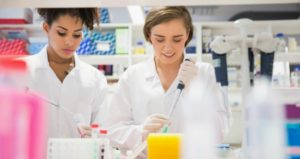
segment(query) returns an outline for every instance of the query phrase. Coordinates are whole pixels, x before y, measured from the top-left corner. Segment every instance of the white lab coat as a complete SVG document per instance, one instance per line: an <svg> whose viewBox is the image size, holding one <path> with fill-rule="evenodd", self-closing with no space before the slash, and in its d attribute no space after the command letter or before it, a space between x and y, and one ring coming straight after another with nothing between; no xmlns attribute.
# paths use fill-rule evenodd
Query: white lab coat
<svg viewBox="0 0 300 159"><path fill-rule="evenodd" d="M158 113L167 115L174 100L177 85L179 81L176 77L175 81L171 85L169 89L165 92L162 86L155 67L154 58L152 58L144 62L129 67L120 79L116 89L115 93L112 97L111 103L108 107L107 117L104 122L107 127L109 127L109 136L113 144L114 145L126 150L136 148L142 141L142 124L148 116L153 114ZM215 100L220 100L219 105L215 107L216 120L218 123L219 137L222 138L223 136L222 132L228 129L229 114L224 104L224 100L219 89L210 89L217 85L213 67L207 63L196 63L199 70L197 78L201 84L205 86L204 88L214 90L214 92L219 99ZM180 99L174 113L171 118L170 132L182 132L181 117L180 117L183 107ZM184 98L186 89L184 90L180 98ZM198 106L202 106L200 102ZM194 87L191 84L190 87Z"/></svg>
<svg viewBox="0 0 300 159"><path fill-rule="evenodd" d="M59 105L59 108L55 107L50 104L45 104L48 108L48 137L80 137L79 133L78 133L75 120L82 120L81 123L88 124L95 122L101 122L98 117L100 111L106 94L107 86L106 78L95 68L83 62L75 55L75 66L71 72L66 77L62 83L57 77L54 72L49 66L46 46L39 54L24 58L28 65L29 76L28 80L29 82L28 87L30 91L39 93L49 100L50 100Z"/></svg>

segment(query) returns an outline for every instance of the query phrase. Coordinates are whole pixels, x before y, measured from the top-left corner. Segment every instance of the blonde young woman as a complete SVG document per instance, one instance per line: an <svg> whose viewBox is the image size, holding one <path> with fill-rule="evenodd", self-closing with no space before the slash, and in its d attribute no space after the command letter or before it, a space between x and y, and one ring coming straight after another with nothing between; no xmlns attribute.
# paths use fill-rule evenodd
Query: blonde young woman
<svg viewBox="0 0 300 159"><path fill-rule="evenodd" d="M144 141L149 133L159 132L165 123L170 125L170 132L181 132L180 115L180 111L185 108L183 107L180 99L174 113L170 119L166 117L174 100L176 88L180 80L184 83L185 87L182 98L184 98L185 92L191 87L190 81L197 77L200 83L208 89L215 90L214 93L219 96L221 94L217 88L214 69L210 64L200 62L196 64L193 60L189 61L184 60L185 58L184 49L193 37L193 29L191 17L186 7L162 7L151 9L146 18L144 28L144 33L145 39L151 43L154 49L154 57L144 62L129 67L120 79L116 92L113 96L111 103L108 109L108 116L105 123L110 129L110 138L113 144L117 145L123 149L134 149L138 145ZM227 129L227 124L228 116L221 96L218 103L220 104L215 107L216 116L215 117L218 123L219 142L223 137L223 131ZM198 106L202 106L200 102Z"/></svg>

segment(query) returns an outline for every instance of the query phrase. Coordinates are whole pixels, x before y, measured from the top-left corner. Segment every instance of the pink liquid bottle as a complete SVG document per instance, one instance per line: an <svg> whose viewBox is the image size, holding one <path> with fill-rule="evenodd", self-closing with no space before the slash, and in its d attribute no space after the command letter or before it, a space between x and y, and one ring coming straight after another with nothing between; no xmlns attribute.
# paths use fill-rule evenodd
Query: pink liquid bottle
<svg viewBox="0 0 300 159"><path fill-rule="evenodd" d="M46 153L46 107L44 107L42 100L34 96L30 95L23 89L20 89L26 75L26 65L24 61L8 59L0 59L0 127L0 159L46 159Z"/></svg>

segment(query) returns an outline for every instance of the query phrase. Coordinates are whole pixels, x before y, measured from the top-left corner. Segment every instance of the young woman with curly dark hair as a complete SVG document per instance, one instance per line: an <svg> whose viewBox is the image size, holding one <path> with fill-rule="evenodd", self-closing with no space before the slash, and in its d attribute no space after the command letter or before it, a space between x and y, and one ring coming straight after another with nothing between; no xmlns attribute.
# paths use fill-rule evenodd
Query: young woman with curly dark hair
<svg viewBox="0 0 300 159"><path fill-rule="evenodd" d="M96 8L61 8L57 9L47 8L36 9L40 15L44 20L42 27L48 39L48 43L41 52L26 59L28 64L29 76L29 90L41 93L47 99L49 120L48 125L48 137L70 137L89 136L91 130L89 127L90 124L95 122L99 123L99 115L101 107L103 103L107 85L105 77L95 68L83 62L77 57L76 52L83 38L83 30L86 26L89 30L93 30L94 24L99 23L99 10Z"/></svg>

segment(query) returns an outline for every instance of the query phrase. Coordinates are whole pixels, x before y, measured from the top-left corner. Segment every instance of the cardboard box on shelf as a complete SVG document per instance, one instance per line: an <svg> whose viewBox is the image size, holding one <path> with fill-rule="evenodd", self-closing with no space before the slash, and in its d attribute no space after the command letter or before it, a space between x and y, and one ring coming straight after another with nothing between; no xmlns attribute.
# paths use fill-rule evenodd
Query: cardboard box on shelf
<svg viewBox="0 0 300 159"><path fill-rule="evenodd" d="M27 8L1 8L0 11L0 24L27 24L32 23L33 15L33 11L31 9Z"/></svg>

